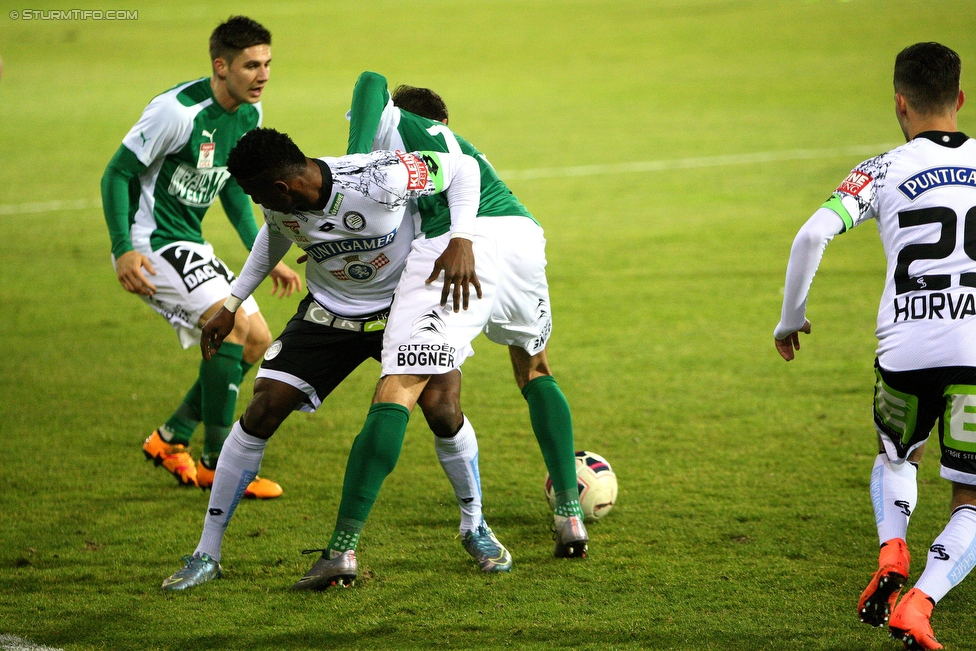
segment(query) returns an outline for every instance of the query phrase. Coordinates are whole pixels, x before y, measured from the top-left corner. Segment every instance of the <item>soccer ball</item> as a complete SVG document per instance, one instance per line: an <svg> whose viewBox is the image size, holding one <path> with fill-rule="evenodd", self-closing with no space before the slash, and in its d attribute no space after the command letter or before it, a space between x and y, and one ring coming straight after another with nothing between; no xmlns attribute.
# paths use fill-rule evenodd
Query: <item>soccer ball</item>
<svg viewBox="0 0 976 651"><path fill-rule="evenodd" d="M617 498L618 486L616 476L609 463L601 456L588 451L576 451L576 461L577 485L585 522L593 522L599 520L610 512ZM555 493L550 476L547 474L545 482L545 491L550 507L555 509Z"/></svg>

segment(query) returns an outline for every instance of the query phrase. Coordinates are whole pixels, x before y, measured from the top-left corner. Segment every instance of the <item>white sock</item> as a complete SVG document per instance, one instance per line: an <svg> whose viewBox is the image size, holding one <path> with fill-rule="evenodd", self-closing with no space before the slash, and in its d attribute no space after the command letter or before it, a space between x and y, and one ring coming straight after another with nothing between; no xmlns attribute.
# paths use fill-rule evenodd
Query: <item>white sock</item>
<svg viewBox="0 0 976 651"><path fill-rule="evenodd" d="M235 509L250 483L258 473L268 440L245 434L239 420L234 425L223 446L219 456L201 538L194 555L207 554L215 560L220 561L222 538Z"/></svg>
<svg viewBox="0 0 976 651"><path fill-rule="evenodd" d="M476 529L483 521L480 473L478 462L478 444L474 429L465 416L462 426L456 435L451 438L435 437L435 449L440 463L453 487L461 513L460 533Z"/></svg>
<svg viewBox="0 0 976 651"><path fill-rule="evenodd" d="M915 508L917 500L916 466L910 462L892 463L884 452L876 458L870 481L870 489L880 544L895 538L906 539L910 517Z"/></svg>
<svg viewBox="0 0 976 651"><path fill-rule="evenodd" d="M964 505L959 507L953 512L947 525L931 546L923 573L914 587L920 590L937 602L952 588L962 581L976 564L976 506Z"/></svg>

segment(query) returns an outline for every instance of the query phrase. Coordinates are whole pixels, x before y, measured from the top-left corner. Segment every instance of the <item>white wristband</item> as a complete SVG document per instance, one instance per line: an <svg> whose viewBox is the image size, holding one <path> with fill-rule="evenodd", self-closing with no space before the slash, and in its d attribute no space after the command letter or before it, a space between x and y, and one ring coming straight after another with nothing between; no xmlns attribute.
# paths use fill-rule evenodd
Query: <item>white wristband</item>
<svg viewBox="0 0 976 651"><path fill-rule="evenodd" d="M471 240L473 241L473 235L467 233L461 232L452 232L450 235L450 239L461 238Z"/></svg>
<svg viewBox="0 0 976 651"><path fill-rule="evenodd" d="M238 298L230 294L226 300L223 307L231 312L236 312L243 303L243 299Z"/></svg>

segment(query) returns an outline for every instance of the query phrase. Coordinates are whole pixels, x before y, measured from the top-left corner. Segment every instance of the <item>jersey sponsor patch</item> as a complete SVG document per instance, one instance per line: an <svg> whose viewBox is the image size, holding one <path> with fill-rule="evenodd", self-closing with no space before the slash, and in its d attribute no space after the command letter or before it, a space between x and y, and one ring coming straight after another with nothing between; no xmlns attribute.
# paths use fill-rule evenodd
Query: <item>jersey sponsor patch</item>
<svg viewBox="0 0 976 651"><path fill-rule="evenodd" d="M396 151L396 155L408 170L408 177L407 190L416 191L425 189L428 181L428 170L426 165L423 161L412 154Z"/></svg>
<svg viewBox="0 0 976 651"><path fill-rule="evenodd" d="M375 250L385 247L393 242L397 232L397 229L385 235L369 238L360 238L316 243L304 248L305 252L309 254L315 262L322 262L338 255L355 253Z"/></svg>
<svg viewBox="0 0 976 651"><path fill-rule="evenodd" d="M189 166L184 163L180 163L173 173L168 189L169 193L175 197L182 204L194 207L207 207L211 205L226 182L231 176L225 167L217 167L201 170Z"/></svg>
<svg viewBox="0 0 976 651"><path fill-rule="evenodd" d="M222 261L215 257L207 258L196 251L185 246L175 245L158 252L167 261L180 276L189 292L193 291L211 279L221 277L229 284L235 279L234 275Z"/></svg>
<svg viewBox="0 0 976 651"><path fill-rule="evenodd" d="M341 193L336 193L332 203L327 213L332 216L337 216L339 212L341 206L345 196Z"/></svg>
<svg viewBox="0 0 976 651"><path fill-rule="evenodd" d="M836 192L848 194L856 197L869 183L873 181L873 177L863 172L855 170L851 172L847 178L838 186Z"/></svg>
<svg viewBox="0 0 976 651"><path fill-rule="evenodd" d="M945 186L965 186L976 188L976 169L969 167L941 166L922 171L910 177L896 187L907 198L912 201L925 192L932 189Z"/></svg>

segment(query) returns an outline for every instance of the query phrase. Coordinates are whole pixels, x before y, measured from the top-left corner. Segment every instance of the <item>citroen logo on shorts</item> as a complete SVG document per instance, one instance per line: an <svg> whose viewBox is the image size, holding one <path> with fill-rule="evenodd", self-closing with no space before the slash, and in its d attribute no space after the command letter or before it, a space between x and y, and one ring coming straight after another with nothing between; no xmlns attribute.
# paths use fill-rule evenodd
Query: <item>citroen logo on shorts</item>
<svg viewBox="0 0 976 651"><path fill-rule="evenodd" d="M366 222L363 215L354 211L349 211L344 214L342 218L343 224L346 229L353 232L358 232L363 230L366 226Z"/></svg>
<svg viewBox="0 0 976 651"><path fill-rule="evenodd" d="M270 360L277 356L280 352L283 346L282 342L279 340L275 340L272 344L267 350L264 356L264 360Z"/></svg>

